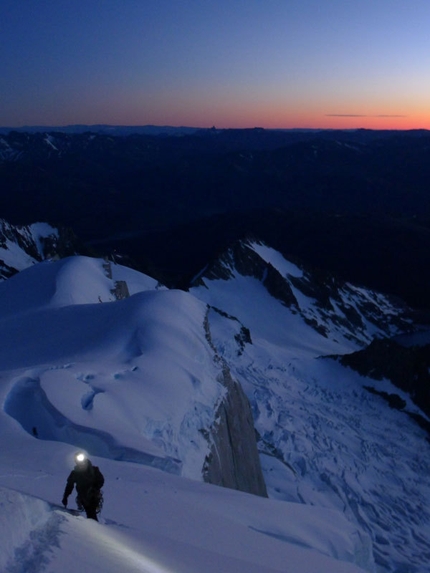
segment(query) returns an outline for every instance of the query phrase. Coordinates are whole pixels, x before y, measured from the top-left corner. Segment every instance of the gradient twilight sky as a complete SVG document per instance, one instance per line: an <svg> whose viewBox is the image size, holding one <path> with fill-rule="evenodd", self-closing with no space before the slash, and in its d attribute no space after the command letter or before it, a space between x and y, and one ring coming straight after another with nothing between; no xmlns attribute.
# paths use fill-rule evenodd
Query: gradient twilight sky
<svg viewBox="0 0 430 573"><path fill-rule="evenodd" d="M430 128L430 0L0 0L0 126L91 124L142 125L146 124L203 127L326 128Z"/></svg>

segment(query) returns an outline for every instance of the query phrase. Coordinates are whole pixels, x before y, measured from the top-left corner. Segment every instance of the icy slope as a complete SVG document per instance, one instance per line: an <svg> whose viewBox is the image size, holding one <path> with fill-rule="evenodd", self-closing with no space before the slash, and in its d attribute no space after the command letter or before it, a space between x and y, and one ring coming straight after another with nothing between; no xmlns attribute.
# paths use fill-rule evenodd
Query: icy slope
<svg viewBox="0 0 430 573"><path fill-rule="evenodd" d="M333 360L322 356L352 352L374 337L397 333L402 323L407 329L408 325L402 318L403 309L396 308L385 296L348 285L330 291L329 304L321 305L321 289L314 283L304 294L304 282L297 290L305 271L284 260L278 253L262 245L249 243L246 250L231 253L219 261L216 269L207 269L191 292L212 306L209 319L212 338L218 351L229 364L233 375L239 379L252 404L266 482L270 497L331 508L337 508L372 537L379 572L409 571L427 573L430 560L430 446L425 433L402 412L390 409L386 402L365 390L364 386L378 385L380 389L401 394L411 412L417 410L408 397L385 381L379 383L360 376ZM281 301L279 285L276 291L267 285L268 264L277 269L287 284ZM287 299L288 283L295 297ZM384 315L382 320L375 320L379 313Z"/></svg>

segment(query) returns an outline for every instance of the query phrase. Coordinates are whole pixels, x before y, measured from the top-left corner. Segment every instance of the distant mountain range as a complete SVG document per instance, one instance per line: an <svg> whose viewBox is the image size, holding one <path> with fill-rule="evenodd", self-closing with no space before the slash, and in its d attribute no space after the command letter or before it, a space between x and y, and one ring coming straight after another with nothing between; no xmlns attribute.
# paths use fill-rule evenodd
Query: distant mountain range
<svg viewBox="0 0 430 573"><path fill-rule="evenodd" d="M10 127L0 127L0 134L7 134L11 132L40 133L57 133L78 134L87 132L111 135L120 136L135 134L160 135L182 135L194 133L200 128L187 127L159 126L154 125L134 126L122 126L103 124L94 124L92 125L78 124L73 125L59 126L25 126L16 128Z"/></svg>
<svg viewBox="0 0 430 573"><path fill-rule="evenodd" d="M138 268L148 271L170 285L186 286L202 266L233 241L250 235L261 238L289 257L299 257L316 267L333 271L342 277L401 297L414 307L429 309L428 287L430 280L430 201L428 190L430 175L430 133L424 130L406 132L360 130L348 131L266 130L262 129L232 130L156 127L71 126L48 131L42 128L5 131L0 137L0 215L13 224L27 225L39 220L71 228L89 246L105 254L115 250L130 254Z"/></svg>

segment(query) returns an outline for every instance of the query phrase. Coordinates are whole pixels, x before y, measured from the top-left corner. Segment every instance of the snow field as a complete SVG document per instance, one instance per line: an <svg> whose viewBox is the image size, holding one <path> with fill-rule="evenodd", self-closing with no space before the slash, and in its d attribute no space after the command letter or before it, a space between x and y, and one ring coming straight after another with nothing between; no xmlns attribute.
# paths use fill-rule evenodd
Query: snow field
<svg viewBox="0 0 430 573"><path fill-rule="evenodd" d="M321 355L351 351L358 346L338 329L334 338L322 336L268 294L261 282L237 275L233 281L215 281L206 289L192 289L191 293L160 289L154 280L114 264L111 279L103 261L74 257L59 262L38 264L0 285L0 436L0 495L3 511L0 522L0 547L5 573L129 572L188 573L313 573L394 572L410 564L414 573L427 573L426 541L429 537L428 485L422 478L428 471L423 432L363 391L364 381L332 360L318 359ZM220 370L211 343L249 395L261 441L262 461L271 500L201 483L201 468L209 447L201 431L210 428L216 408L225 390L217 381ZM105 501L101 524L70 515L49 505L59 502L77 448L84 448L106 476ZM117 302L111 292L117 280L127 280L132 297ZM270 252L271 263L299 277L300 270ZM249 330L253 344L237 342L243 326ZM209 321L210 345L203 327L206 315ZM207 310L206 302L223 311ZM35 426L39 439L31 434Z"/></svg>

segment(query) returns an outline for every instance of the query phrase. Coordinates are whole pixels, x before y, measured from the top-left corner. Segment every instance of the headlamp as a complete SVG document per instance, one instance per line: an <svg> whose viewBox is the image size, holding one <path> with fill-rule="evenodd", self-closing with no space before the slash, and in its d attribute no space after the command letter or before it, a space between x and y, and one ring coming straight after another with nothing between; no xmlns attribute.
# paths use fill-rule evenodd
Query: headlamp
<svg viewBox="0 0 430 573"><path fill-rule="evenodd" d="M81 463L85 461L86 457L84 453L78 453L75 457L75 459L77 463Z"/></svg>

